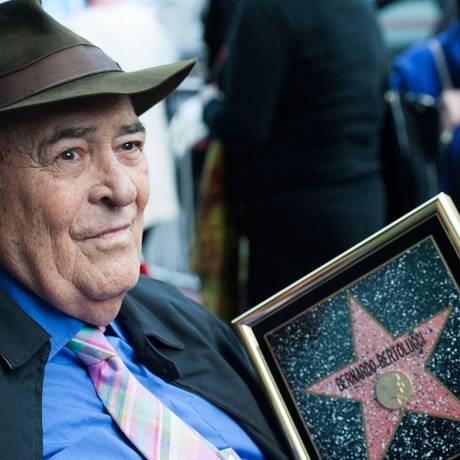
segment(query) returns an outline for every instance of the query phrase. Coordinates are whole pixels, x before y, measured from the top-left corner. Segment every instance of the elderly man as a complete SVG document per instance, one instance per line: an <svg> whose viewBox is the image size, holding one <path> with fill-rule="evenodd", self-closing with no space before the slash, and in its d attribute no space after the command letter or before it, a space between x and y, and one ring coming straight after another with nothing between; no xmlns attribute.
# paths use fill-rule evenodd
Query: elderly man
<svg viewBox="0 0 460 460"><path fill-rule="evenodd" d="M148 199L148 171L142 151L145 134L137 116L171 92L194 66L191 61L126 73L99 49L54 21L34 1L12 0L0 5L0 177L2 217L0 221L0 413L3 424L0 433L0 459L192 459L287 459L267 421L268 410L243 352L228 327L166 285L138 276L143 210Z"/></svg>

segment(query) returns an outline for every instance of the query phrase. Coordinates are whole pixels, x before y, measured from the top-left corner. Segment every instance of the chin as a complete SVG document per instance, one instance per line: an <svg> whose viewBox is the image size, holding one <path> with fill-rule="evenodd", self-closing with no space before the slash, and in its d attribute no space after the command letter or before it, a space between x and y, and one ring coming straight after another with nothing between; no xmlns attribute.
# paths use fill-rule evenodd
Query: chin
<svg viewBox="0 0 460 460"><path fill-rule="evenodd" d="M85 297L78 310L78 317L87 323L97 326L105 326L115 319L119 312L124 297L127 291L135 286L139 277L139 270L137 269L135 274L129 275L125 273L123 277L115 277L98 283L94 283L85 286L85 290L79 291Z"/></svg>
<svg viewBox="0 0 460 460"><path fill-rule="evenodd" d="M86 323L95 326L106 326L115 319L119 312L121 306L122 300L122 296L118 299L112 299L105 301L101 301L96 305L92 304L86 309L79 310L75 316L76 317Z"/></svg>
<svg viewBox="0 0 460 460"><path fill-rule="evenodd" d="M122 296L130 289L135 286L139 278L139 261L136 257L136 263L130 263L118 264L113 264L102 269L84 272L77 283L80 291L89 299L96 301L103 301Z"/></svg>
<svg viewBox="0 0 460 460"><path fill-rule="evenodd" d="M107 300L124 295L129 290L135 286L139 277L139 269L138 267L134 273L126 273L126 272L119 276L113 276L107 279L100 280L100 282L87 287L86 294L91 298L97 301Z"/></svg>

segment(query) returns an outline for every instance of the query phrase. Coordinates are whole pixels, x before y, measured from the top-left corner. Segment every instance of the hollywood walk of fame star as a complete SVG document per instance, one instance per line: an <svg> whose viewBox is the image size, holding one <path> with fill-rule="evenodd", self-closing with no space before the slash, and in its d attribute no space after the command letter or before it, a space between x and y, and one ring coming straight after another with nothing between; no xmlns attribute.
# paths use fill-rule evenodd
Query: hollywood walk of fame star
<svg viewBox="0 0 460 460"><path fill-rule="evenodd" d="M352 330L355 353L355 361L304 390L309 393L357 401L361 402L369 460L382 460L392 440L398 426L405 412L410 411L460 421L460 401L425 367L449 316L450 309L444 310L414 328L411 333L395 338L353 298L349 297ZM388 377L389 373L400 375L411 383L410 393L406 393L404 398L396 400L395 409L390 409L379 402L376 393L376 387L380 379ZM399 345L400 355L387 353L386 350L397 350L392 347L412 341L414 336L423 337L418 343L418 347L413 346L411 351L405 346L403 354ZM361 372L359 379L350 380L350 374L366 362L366 376ZM392 359L380 360L375 359L378 353ZM348 381L342 377L348 373Z"/></svg>

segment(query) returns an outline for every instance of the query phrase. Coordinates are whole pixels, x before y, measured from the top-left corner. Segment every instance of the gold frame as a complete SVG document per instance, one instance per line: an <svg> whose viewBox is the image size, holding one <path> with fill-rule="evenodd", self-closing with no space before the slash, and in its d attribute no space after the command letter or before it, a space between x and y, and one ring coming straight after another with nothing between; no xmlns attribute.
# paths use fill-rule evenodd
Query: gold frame
<svg viewBox="0 0 460 460"><path fill-rule="evenodd" d="M296 427L282 394L276 383L271 369L261 349L259 341L254 332L254 327L307 294L311 292L397 239L436 216L442 227L458 258L460 259L460 216L452 201L448 195L441 193L337 257L233 320L232 322L258 374L270 402L277 416L282 429L297 460L312 460L299 432Z"/></svg>

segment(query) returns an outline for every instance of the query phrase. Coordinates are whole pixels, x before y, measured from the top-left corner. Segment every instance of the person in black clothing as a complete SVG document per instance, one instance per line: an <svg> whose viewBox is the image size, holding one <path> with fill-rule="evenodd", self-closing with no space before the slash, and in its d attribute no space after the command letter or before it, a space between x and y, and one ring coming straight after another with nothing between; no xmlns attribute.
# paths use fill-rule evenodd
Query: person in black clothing
<svg viewBox="0 0 460 460"><path fill-rule="evenodd" d="M223 91L225 99L209 101L204 110L204 120L225 145L226 183L230 199L245 210L245 225L250 244L248 294L250 305L255 304L332 258L382 227L385 222L385 201L378 147L378 135L381 123L385 64L384 48L372 8L366 0L335 0L327 2L308 0L242 0L237 7L229 35L229 54L223 70Z"/></svg>

